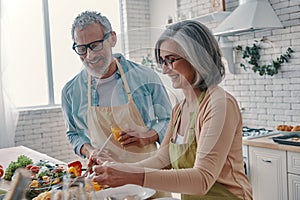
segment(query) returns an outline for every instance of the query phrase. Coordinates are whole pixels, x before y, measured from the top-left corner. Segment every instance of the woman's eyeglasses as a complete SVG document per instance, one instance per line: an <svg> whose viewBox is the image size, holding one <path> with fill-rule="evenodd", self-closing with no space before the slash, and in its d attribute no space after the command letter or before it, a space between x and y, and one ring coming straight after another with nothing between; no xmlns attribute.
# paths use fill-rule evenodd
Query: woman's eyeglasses
<svg viewBox="0 0 300 200"><path fill-rule="evenodd" d="M159 58L158 62L159 66L159 68L161 68L162 70L163 66L169 67L167 68L169 69L173 69L173 63L179 60L184 59L180 57L181 58L164 58L166 59Z"/></svg>
<svg viewBox="0 0 300 200"><path fill-rule="evenodd" d="M103 39L95 41L92 42L88 44L76 45L76 44L74 41L72 48L78 55L85 55L87 53L87 49L89 48L93 51L95 51L93 52L99 51L103 49L103 42L107 39L108 39L111 32L106 33L103 37Z"/></svg>

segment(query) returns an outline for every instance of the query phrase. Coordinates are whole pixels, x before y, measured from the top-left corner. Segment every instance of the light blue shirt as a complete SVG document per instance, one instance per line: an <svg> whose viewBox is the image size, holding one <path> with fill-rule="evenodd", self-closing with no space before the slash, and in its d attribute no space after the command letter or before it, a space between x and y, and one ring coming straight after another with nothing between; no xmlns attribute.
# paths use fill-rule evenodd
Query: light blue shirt
<svg viewBox="0 0 300 200"><path fill-rule="evenodd" d="M158 134L159 142L161 142L165 133L169 122L172 109L172 106L165 88L158 75L151 69L133 62L125 59L121 54L114 54L114 57L120 58L120 63L122 67L135 103L142 117L145 124L149 130L154 129ZM68 139L73 146L73 149L76 154L80 155L80 150L83 144L87 143L91 143L88 132L87 120L88 102L88 72L84 69L65 85L62 91L62 108L66 125L66 134ZM119 97L120 105L128 102L127 94L123 86L123 82L120 75L119 71L114 75L118 78L116 87ZM93 77L91 87L91 100L92 106L98 106L99 102L95 78Z"/></svg>

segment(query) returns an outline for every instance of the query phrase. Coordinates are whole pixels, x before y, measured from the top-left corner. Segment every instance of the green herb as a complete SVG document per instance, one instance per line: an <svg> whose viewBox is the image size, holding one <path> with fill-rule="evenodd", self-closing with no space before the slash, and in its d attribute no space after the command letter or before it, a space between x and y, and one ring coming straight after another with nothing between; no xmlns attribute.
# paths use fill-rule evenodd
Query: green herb
<svg viewBox="0 0 300 200"><path fill-rule="evenodd" d="M14 173L18 168L24 168L28 165L33 163L32 159L31 159L28 157L24 155L20 155L17 159L17 161L12 161L9 165L5 171L4 179L7 180L11 180Z"/></svg>
<svg viewBox="0 0 300 200"><path fill-rule="evenodd" d="M271 60L273 61L269 64L260 66L259 63L260 57L259 50L261 49L259 45L253 44L253 46L252 47L246 46L244 50L239 44L236 48L237 51L242 52L242 58L247 61L246 62L252 66L252 70L256 73L257 71L260 76L267 75L273 76L273 75L278 73L278 71L281 66L281 64L288 61L294 51L289 47L284 54L280 55L276 60ZM242 63L240 65L246 72L249 67Z"/></svg>

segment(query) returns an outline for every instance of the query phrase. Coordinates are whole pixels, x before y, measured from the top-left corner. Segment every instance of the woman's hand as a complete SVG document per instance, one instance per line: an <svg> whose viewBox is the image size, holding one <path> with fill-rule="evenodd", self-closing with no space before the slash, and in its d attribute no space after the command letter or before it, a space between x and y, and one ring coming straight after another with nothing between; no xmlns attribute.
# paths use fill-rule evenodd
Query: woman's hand
<svg viewBox="0 0 300 200"><path fill-rule="evenodd" d="M144 179L144 175L145 173L143 168L135 167L131 166L127 164L111 162L106 162L102 165L96 165L92 168L95 174L92 180L98 182L98 184L103 185L107 185L111 187L116 187L121 186L127 184L134 184L143 186Z"/></svg>
<svg viewBox="0 0 300 200"><path fill-rule="evenodd" d="M155 142L158 140L158 136L155 130L145 130L131 129L127 129L123 131L122 130L118 140L124 147L133 145L141 148L147 145Z"/></svg>

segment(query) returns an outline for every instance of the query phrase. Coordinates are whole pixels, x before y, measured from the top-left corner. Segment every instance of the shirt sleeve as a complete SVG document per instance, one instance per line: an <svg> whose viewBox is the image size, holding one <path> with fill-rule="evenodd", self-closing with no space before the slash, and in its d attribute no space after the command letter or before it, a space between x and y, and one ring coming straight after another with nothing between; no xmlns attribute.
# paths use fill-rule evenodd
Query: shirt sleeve
<svg viewBox="0 0 300 200"><path fill-rule="evenodd" d="M90 145L90 140L87 133L85 129L79 128L76 125L75 118L74 120L72 109L72 96L70 90L70 85L68 84L63 88L62 93L62 109L65 122L66 130L66 135L68 140L71 144L73 148L73 151L78 155L83 157L85 156L81 155L80 150L83 145L84 144L89 143Z"/></svg>

